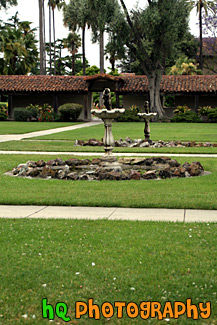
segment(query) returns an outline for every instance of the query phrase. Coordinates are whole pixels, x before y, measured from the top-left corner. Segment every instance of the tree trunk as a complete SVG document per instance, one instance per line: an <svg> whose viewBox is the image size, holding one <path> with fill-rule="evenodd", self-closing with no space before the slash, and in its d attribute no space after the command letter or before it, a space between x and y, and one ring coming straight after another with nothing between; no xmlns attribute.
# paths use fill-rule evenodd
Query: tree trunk
<svg viewBox="0 0 217 325"><path fill-rule="evenodd" d="M51 7L50 0L49 1L49 49L50 65L50 76L52 73L52 69L51 54Z"/></svg>
<svg viewBox="0 0 217 325"><path fill-rule="evenodd" d="M100 73L104 73L104 34L101 30L100 32L100 38L99 43L100 47L99 45L100 51ZM100 99L99 97L99 101L101 107L103 104L103 94L101 91L99 94Z"/></svg>
<svg viewBox="0 0 217 325"><path fill-rule="evenodd" d="M46 40L45 25L45 13L44 0L42 0L43 16L43 65L44 73L42 74L46 75L46 51L45 44Z"/></svg>
<svg viewBox="0 0 217 325"><path fill-rule="evenodd" d="M44 75L45 74L44 67L44 33L43 10L43 1L41 0L39 0L39 34L40 52L40 75Z"/></svg>
<svg viewBox="0 0 217 325"><path fill-rule="evenodd" d="M104 73L104 34L101 30L100 32L100 41L99 39L100 47L100 73Z"/></svg>
<svg viewBox="0 0 217 325"><path fill-rule="evenodd" d="M161 119L165 116L165 113L162 106L160 98L160 87L162 76L162 75L161 71L156 70L158 71L153 71L151 74L147 75L149 83L149 87L150 105L150 112L157 112L158 114L158 118Z"/></svg>
<svg viewBox="0 0 217 325"><path fill-rule="evenodd" d="M83 74L85 77L86 73L86 69L85 54L85 24L82 29L82 50L83 66Z"/></svg>
<svg viewBox="0 0 217 325"><path fill-rule="evenodd" d="M202 71L203 69L203 43L202 28L202 5L200 5L199 12L199 21L200 37L200 48L199 63L199 67Z"/></svg>
<svg viewBox="0 0 217 325"><path fill-rule="evenodd" d="M53 32L54 48L54 75L56 75L56 46L55 31L55 12L54 10L56 9L53 9Z"/></svg>
<svg viewBox="0 0 217 325"><path fill-rule="evenodd" d="M76 43L72 42L72 75L75 75L75 44Z"/></svg>

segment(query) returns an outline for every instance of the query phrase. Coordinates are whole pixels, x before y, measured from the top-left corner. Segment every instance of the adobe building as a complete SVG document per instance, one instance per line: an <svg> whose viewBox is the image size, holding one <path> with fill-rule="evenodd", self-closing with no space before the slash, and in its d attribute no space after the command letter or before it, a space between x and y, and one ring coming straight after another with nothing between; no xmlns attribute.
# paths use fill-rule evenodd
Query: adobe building
<svg viewBox="0 0 217 325"><path fill-rule="evenodd" d="M48 103L53 107L56 113L58 111L58 107L65 103L72 102L82 104L83 108L79 119L86 121L91 120L92 96L93 92L100 92L109 87L116 95L116 106L119 107L119 96L123 94L123 107L126 109L133 105L138 105L142 110L145 100L148 100L148 80L146 76L138 76L130 74L123 74L119 76L112 76L104 74L100 74L92 76L11 76L0 76L0 95L8 95L8 109L9 117L13 118L14 107L25 107L30 104L37 105ZM161 88L161 92L162 102L166 95L173 95L175 99L175 106L182 105L186 105L195 111L201 106L209 106L217 107L217 75L179 76L169 76L167 75L162 77ZM174 108L165 108L166 115L171 117Z"/></svg>

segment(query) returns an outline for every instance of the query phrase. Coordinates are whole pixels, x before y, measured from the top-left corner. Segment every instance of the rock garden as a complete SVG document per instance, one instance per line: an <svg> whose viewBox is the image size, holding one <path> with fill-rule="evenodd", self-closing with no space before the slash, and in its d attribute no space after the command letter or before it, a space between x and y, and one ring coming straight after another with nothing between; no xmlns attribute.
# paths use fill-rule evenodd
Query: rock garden
<svg viewBox="0 0 217 325"><path fill-rule="evenodd" d="M161 141L163 140L149 142L144 139L132 139L126 136L125 140L121 139L117 140L115 140L114 145L116 147L127 147L132 148L137 147L144 148L142 147L163 148L161 147L173 148L178 147L176 148L191 147L217 147L217 143L213 143L207 142L203 143L192 141L183 142L181 141ZM91 139L85 141L81 140L76 140L75 143L76 146L104 146L103 140Z"/></svg>
<svg viewBox="0 0 217 325"><path fill-rule="evenodd" d="M32 161L19 165L7 174L19 177L25 177L34 178L70 180L74 181L83 180L95 181L108 180L124 181L125 180L157 180L169 178L188 177L202 176L207 173L204 169L200 162L185 163L181 165L177 160L166 157L142 158L117 158L113 156L104 157L92 159L78 159L74 158L66 160L65 161L59 158L45 162L44 160Z"/></svg>

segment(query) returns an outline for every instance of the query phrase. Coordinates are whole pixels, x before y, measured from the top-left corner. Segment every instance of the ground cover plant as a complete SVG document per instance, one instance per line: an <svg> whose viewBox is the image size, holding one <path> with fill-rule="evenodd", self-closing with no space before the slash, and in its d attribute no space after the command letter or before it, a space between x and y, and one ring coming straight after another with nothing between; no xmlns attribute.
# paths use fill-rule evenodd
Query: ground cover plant
<svg viewBox="0 0 217 325"><path fill-rule="evenodd" d="M0 134L20 134L32 132L37 131L45 130L62 127L74 125L78 124L79 123L65 122L25 122L3 121L5 122L0 121Z"/></svg>
<svg viewBox="0 0 217 325"><path fill-rule="evenodd" d="M1 234L0 238L2 263L0 268L1 282L0 286L1 290L0 319L0 324L48 324L48 319L42 319L42 299L46 297L53 306L58 302L65 302L68 306L68 314L71 318L70 324L87 324L97 322L84 316L79 320L75 320L75 312L74 307L76 301L88 302L91 297L100 307L105 300L113 304L117 301L134 302L138 304L142 301L157 301L164 305L166 301L181 301L185 303L187 298L191 298L193 304L211 302L211 317L207 320L198 319L197 324L217 324L217 300L216 296L217 280L217 272L216 251L217 239L216 235L217 223L195 223L189 224L175 223L116 221L102 220L98 221L74 220L0 219ZM145 322L139 317L133 319L127 318L125 308L123 312L124 318L118 320L116 310L114 315L111 319L100 318L98 324L131 324ZM177 320L173 320L168 314L163 323L168 322L172 324L193 324L193 319L187 319L185 314ZM149 318L147 321L152 324L159 324L158 320ZM55 317L54 324L64 324L66 323Z"/></svg>
<svg viewBox="0 0 217 325"><path fill-rule="evenodd" d="M74 146L74 140L71 141L69 140L22 140L20 141L9 141L0 143L0 150L9 151L14 151L12 150L21 151L31 151L60 152L89 152L104 153L104 147L92 146ZM139 148L115 147L113 150L114 153L156 153L187 154L217 154L217 147L189 147L181 148L177 147L173 148Z"/></svg>
<svg viewBox="0 0 217 325"><path fill-rule="evenodd" d="M217 203L216 199L217 195L217 166L215 158L177 158L178 162L182 164L186 161L191 162L196 160L200 161L206 171L212 172L212 174L206 176L184 179L168 179L160 181L144 181L140 182L131 180L129 181L99 181L101 182L77 181L78 182L50 179L51 180L18 178L4 175L5 172L11 170L19 164L31 160L35 161L40 159L47 160L58 158L57 156L31 155L0 155L0 204L13 204L24 205L28 204L39 205L94 206L103 206L107 207L112 206L118 207L175 208L206 209L217 209ZM59 155L59 157L65 160L74 156L63 156Z"/></svg>
<svg viewBox="0 0 217 325"><path fill-rule="evenodd" d="M199 123L201 124L193 123L150 123L151 133L151 139L157 141L157 140L170 141L175 140L182 141L213 142L217 142L217 124L213 123ZM99 140L103 138L104 132L104 128L103 124L98 125L87 128L79 129L71 131L66 131L61 133L43 136L34 139L63 140L87 140L90 138L95 138ZM134 122L130 123L118 122L120 123L113 123L112 130L113 135L116 141L120 138L124 139L127 137L134 139L140 139L144 138L144 122L138 123Z"/></svg>

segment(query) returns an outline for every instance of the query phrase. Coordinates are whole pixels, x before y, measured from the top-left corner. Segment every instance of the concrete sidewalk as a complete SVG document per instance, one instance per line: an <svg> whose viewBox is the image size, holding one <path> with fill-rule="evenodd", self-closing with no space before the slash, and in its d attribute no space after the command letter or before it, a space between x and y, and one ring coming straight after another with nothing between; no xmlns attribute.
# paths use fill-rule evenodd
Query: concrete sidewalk
<svg viewBox="0 0 217 325"><path fill-rule="evenodd" d="M98 207L76 207L48 206L18 206L0 205L0 218L11 218L15 219L20 218L57 219L86 219L93 220L104 219L111 220L154 221L186 222L184 223L195 222L217 222L217 210L207 210L173 209L164 209L124 208L110 207L112 208Z"/></svg>
<svg viewBox="0 0 217 325"><path fill-rule="evenodd" d="M62 127L53 129L39 131L21 134L14 134L4 135L0 135L0 142L14 141L15 140L16 141L24 139L28 139L34 137L42 136L51 134L58 133L66 131L69 131L82 128L98 125L103 123L100 121L90 121L92 122L81 123L83 124L74 125L66 127Z"/></svg>
<svg viewBox="0 0 217 325"><path fill-rule="evenodd" d="M99 153L93 152L60 152L40 151L15 151L7 150L9 151L4 150L0 150L0 154L6 154L23 155L21 154L28 155L54 155L58 157L62 155L81 156L96 156L98 157L104 155L104 152L97 152ZM123 156L128 157L154 157L158 156L165 157L188 157L213 158L217 158L217 154L185 154L165 153L113 153L113 155L119 157Z"/></svg>

